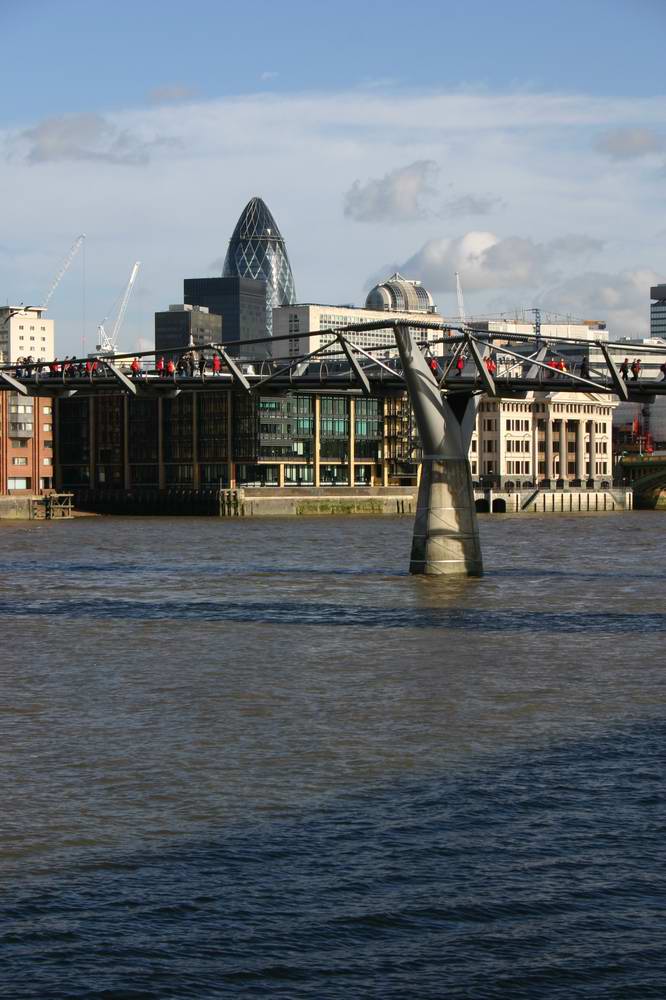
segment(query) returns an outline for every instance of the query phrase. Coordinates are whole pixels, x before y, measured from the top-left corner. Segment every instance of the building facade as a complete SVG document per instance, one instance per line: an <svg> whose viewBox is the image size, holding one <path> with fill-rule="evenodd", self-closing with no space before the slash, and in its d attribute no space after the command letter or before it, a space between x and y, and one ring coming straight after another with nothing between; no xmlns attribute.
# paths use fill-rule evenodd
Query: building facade
<svg viewBox="0 0 666 1000"><path fill-rule="evenodd" d="M210 314L221 316L225 343L245 342L266 337L266 282L258 279L234 276L192 279L184 279L184 302L191 307L199 306L207 308ZM239 346L239 352L253 356L259 356L250 349L244 349ZM263 345L260 350L265 353L261 356L270 356L270 351Z"/></svg>
<svg viewBox="0 0 666 1000"><path fill-rule="evenodd" d="M0 494L37 495L53 487L54 434L53 429L53 401L48 397L27 397L13 392L0 392ZM0 308L0 363L15 365L20 360L30 356L35 362L52 360L55 354L55 322L45 317L43 309L36 307L11 306Z"/></svg>
<svg viewBox="0 0 666 1000"><path fill-rule="evenodd" d="M223 277L249 278L265 282L265 335L271 336L273 308L290 304L296 301L295 284L285 242L271 213L261 198L253 197L244 208L233 232L223 266Z"/></svg>
<svg viewBox="0 0 666 1000"><path fill-rule="evenodd" d="M190 346L200 346L211 343L218 343L222 340L223 321L220 315L209 312L208 308L200 305L178 304L169 306L169 310L155 313L155 350L164 356L174 357Z"/></svg>
<svg viewBox="0 0 666 1000"><path fill-rule="evenodd" d="M31 356L34 361L52 360L55 353L55 325L53 320L47 319L42 308L36 307L7 306L0 308L0 363L14 363L20 358Z"/></svg>
<svg viewBox="0 0 666 1000"><path fill-rule="evenodd" d="M651 313L650 332L651 338L657 338L666 339L666 283L651 287L650 291L651 303Z"/></svg>
<svg viewBox="0 0 666 1000"><path fill-rule="evenodd" d="M369 486L408 485L416 481L420 452L409 400L404 392L394 389L368 398L353 392L338 394L330 392L253 395L223 388L184 389L174 398L135 397L114 393L57 399L56 425L58 433L56 482L59 488L76 490L189 489L263 485L284 486ZM471 474L478 485L507 486L590 487L611 479L611 434L613 405L605 398L541 393L527 400L481 399L470 449Z"/></svg>
<svg viewBox="0 0 666 1000"><path fill-rule="evenodd" d="M335 345L335 330L353 324L379 322L386 319L386 312L364 308L319 304L295 304L273 310L273 356L286 358L309 354L328 344ZM351 342L366 350L379 350L379 357L395 355L396 351L395 335L392 326L385 329L373 329L365 331L356 331L345 335ZM411 321L424 321L423 313L410 313L392 312L391 321L404 321L408 326ZM441 340L442 331L440 327L431 331L419 331L419 339ZM441 322L441 317L435 312L428 317ZM339 348L332 347L330 354L341 353Z"/></svg>
<svg viewBox="0 0 666 1000"><path fill-rule="evenodd" d="M0 494L37 495L53 487L54 436L53 401L47 397L29 397L10 392L0 392Z"/></svg>

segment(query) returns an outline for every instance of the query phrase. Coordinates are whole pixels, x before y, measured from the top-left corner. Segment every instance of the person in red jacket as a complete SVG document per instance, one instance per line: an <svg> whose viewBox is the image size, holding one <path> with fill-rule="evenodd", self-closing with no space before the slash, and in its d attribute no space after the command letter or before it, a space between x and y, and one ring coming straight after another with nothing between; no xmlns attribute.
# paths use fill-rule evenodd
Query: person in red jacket
<svg viewBox="0 0 666 1000"><path fill-rule="evenodd" d="M167 376L174 376L175 372L175 365L172 358L169 358L166 367Z"/></svg>
<svg viewBox="0 0 666 1000"><path fill-rule="evenodd" d="M219 355L216 352L213 357L212 363L213 373L215 375L219 375L221 370L221 360Z"/></svg>
<svg viewBox="0 0 666 1000"><path fill-rule="evenodd" d="M137 357L134 357L132 361L130 366L133 378L138 378L141 368L140 363Z"/></svg>
<svg viewBox="0 0 666 1000"><path fill-rule="evenodd" d="M164 357L162 356L157 359L156 364L156 370L159 377L164 377L165 371L165 364Z"/></svg>
<svg viewBox="0 0 666 1000"><path fill-rule="evenodd" d="M456 362L457 376L461 376L465 365L465 363L461 353L458 357Z"/></svg>

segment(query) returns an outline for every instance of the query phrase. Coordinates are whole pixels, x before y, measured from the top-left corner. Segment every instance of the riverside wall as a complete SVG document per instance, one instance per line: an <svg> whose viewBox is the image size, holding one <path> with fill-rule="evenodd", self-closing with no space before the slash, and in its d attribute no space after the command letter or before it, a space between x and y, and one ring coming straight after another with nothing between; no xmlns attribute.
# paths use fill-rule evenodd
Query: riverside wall
<svg viewBox="0 0 666 1000"><path fill-rule="evenodd" d="M107 514L271 517L349 515L413 516L416 511L417 490L415 486L370 487L248 487L231 490L202 489L138 490L81 490L75 496L75 509ZM633 498L631 488L594 490L475 490L474 495L477 513L588 513L632 510Z"/></svg>

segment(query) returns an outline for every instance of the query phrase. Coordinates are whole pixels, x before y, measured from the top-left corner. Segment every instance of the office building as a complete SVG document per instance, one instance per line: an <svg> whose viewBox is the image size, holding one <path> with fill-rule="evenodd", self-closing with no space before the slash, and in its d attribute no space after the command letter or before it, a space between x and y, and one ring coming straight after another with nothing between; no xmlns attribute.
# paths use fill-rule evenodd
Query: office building
<svg viewBox="0 0 666 1000"><path fill-rule="evenodd" d="M273 308L293 303L296 299L295 286L285 242L271 213L261 198L253 197L244 208L233 232L223 266L223 277L228 278L232 277L249 278L265 282L265 327L267 335L271 336Z"/></svg>
<svg viewBox="0 0 666 1000"><path fill-rule="evenodd" d="M48 397L28 397L12 392L0 392L0 494L37 495L53 487L53 401ZM32 357L33 361L51 361L55 354L55 322L45 317L43 309L38 307L9 306L0 308L0 363L15 364L21 358Z"/></svg>
<svg viewBox="0 0 666 1000"><path fill-rule="evenodd" d="M169 305L169 310L155 313L155 351L166 356L176 356L189 346L197 347L208 343L218 343L222 340L223 322L221 316L210 312L206 306L185 304Z"/></svg>
<svg viewBox="0 0 666 1000"><path fill-rule="evenodd" d="M221 386L195 390L183 388L176 398L131 397L111 393L91 399L83 396L57 400L58 450L57 483L63 489L100 491L190 489L260 485L339 486L411 485L416 481L420 452L407 393L399 389L386 389L366 398L356 393L248 394ZM611 480L611 427L614 402L607 397L542 392L523 400L481 399L470 449L471 473L476 484L522 489L535 484L564 488L598 486Z"/></svg>
<svg viewBox="0 0 666 1000"><path fill-rule="evenodd" d="M258 279L234 276L228 277L195 278L184 280L184 301L187 306L196 306L205 307L211 315L221 316L224 343L239 342L239 352L251 356L258 356L257 351L264 352L260 356L271 356L266 347L254 349L243 349L240 345L244 342L264 338L268 335L266 323L266 282Z"/></svg>
<svg viewBox="0 0 666 1000"><path fill-rule="evenodd" d="M666 283L651 287L650 291L651 303L650 334L652 338L666 338Z"/></svg>
<svg viewBox="0 0 666 1000"><path fill-rule="evenodd" d="M0 363L14 363L20 358L30 356L36 361L52 360L55 354L54 337L54 321L44 317L45 310L39 307L25 307L21 306L0 306Z"/></svg>

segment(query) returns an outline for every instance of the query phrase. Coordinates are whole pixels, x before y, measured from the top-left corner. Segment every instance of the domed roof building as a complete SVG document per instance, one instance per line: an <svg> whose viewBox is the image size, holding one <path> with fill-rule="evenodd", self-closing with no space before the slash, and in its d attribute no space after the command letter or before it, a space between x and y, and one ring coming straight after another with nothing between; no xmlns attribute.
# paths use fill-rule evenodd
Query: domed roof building
<svg viewBox="0 0 666 1000"><path fill-rule="evenodd" d="M272 309L277 306L293 304L296 300L295 285L285 243L273 216L263 200L254 196L246 205L237 223L230 240L222 272L222 277L243 277L266 281L266 317L268 334L272 335Z"/></svg>
<svg viewBox="0 0 666 1000"><path fill-rule="evenodd" d="M365 309L398 312L410 312L435 313L435 306L431 295L419 281L406 278L396 271L383 281L372 288L366 298Z"/></svg>

